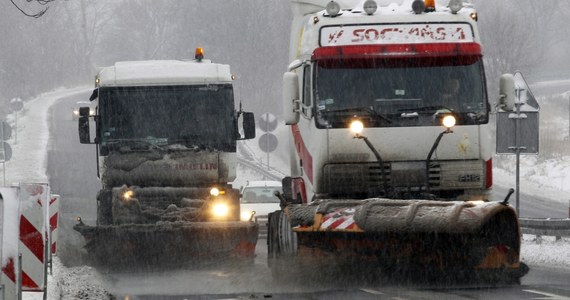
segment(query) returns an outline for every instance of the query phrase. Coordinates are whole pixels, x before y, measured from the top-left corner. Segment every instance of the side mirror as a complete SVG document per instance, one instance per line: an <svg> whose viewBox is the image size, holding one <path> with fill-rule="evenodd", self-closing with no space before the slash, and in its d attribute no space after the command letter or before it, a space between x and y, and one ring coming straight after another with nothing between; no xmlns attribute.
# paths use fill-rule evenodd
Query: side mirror
<svg viewBox="0 0 570 300"><path fill-rule="evenodd" d="M84 117L89 117L90 115L90 108L88 107L80 107L79 110L79 116Z"/></svg>
<svg viewBox="0 0 570 300"><path fill-rule="evenodd" d="M283 77L283 117L286 125L293 125L299 123L300 111L300 105L299 88L298 75L293 72L286 72Z"/></svg>
<svg viewBox="0 0 570 300"><path fill-rule="evenodd" d="M80 114L81 116L78 120L79 139L81 144L91 144L90 134L89 121L89 117L81 115L81 108L80 110Z"/></svg>
<svg viewBox="0 0 570 300"><path fill-rule="evenodd" d="M242 140L255 138L256 133L255 130L255 122L254 113L250 112L243 112L243 124L244 136Z"/></svg>
<svg viewBox="0 0 570 300"><path fill-rule="evenodd" d="M292 197L293 199L292 190L292 177L287 176L282 179L282 187L283 195L287 201L291 201Z"/></svg>
<svg viewBox="0 0 570 300"><path fill-rule="evenodd" d="M500 78L500 97L498 102L498 106L505 111L513 111L515 107L515 82L513 74L503 74Z"/></svg>

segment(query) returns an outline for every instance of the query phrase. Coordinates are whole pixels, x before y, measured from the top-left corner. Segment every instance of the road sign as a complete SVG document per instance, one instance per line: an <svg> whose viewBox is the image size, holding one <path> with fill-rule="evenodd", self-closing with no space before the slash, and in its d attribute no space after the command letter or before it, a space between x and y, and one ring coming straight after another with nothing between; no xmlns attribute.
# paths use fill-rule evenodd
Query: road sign
<svg viewBox="0 0 570 300"><path fill-rule="evenodd" d="M510 112L498 112L496 120L497 131L496 132L496 152L499 154L515 154L514 146L518 143L520 154L526 154L535 155L539 153L539 111L528 111L520 114L523 118L519 124L520 128L520 134L518 135L518 142L516 134L517 130L517 114Z"/></svg>
<svg viewBox="0 0 570 300"><path fill-rule="evenodd" d="M0 162L3 162L8 161L11 159L12 155L12 150L11 146L7 143L3 141L1 141L0 144Z"/></svg>
<svg viewBox="0 0 570 300"><path fill-rule="evenodd" d="M19 98L13 98L10 102L10 107L13 111L17 112L22 110L23 108L23 103L21 99Z"/></svg>
<svg viewBox="0 0 570 300"><path fill-rule="evenodd" d="M261 130L265 132L270 132L276 129L278 124L277 123L277 119L273 114L269 113L265 113L260 116L260 117L258 122L260 130Z"/></svg>
<svg viewBox="0 0 570 300"><path fill-rule="evenodd" d="M1 124L2 128L0 128L0 140L5 140L3 141L10 139L12 134L12 129L10 125L5 121L2 121Z"/></svg>
<svg viewBox="0 0 570 300"><path fill-rule="evenodd" d="M521 73L516 73L513 77L515 85L515 92L517 99L515 105L517 110L513 111L498 111L496 121L496 152L499 154L530 154L535 155L539 153L539 115L540 107L531 90Z"/></svg>
<svg viewBox="0 0 570 300"><path fill-rule="evenodd" d="M265 133L260 137L258 142L259 144L260 149L264 152L269 153L275 151L278 145L278 140L276 136L270 133Z"/></svg>

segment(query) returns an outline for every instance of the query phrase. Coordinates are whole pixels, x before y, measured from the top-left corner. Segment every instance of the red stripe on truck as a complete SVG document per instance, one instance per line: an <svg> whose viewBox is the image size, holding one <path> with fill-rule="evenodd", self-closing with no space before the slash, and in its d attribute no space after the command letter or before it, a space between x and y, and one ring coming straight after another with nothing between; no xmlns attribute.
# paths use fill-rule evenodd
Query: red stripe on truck
<svg viewBox="0 0 570 300"><path fill-rule="evenodd" d="M312 157L303 141L298 125L292 125L291 127L295 145L295 148L301 160L302 167L305 171L310 182L313 184L313 166Z"/></svg>
<svg viewBox="0 0 570 300"><path fill-rule="evenodd" d="M486 161L486 188L491 188L493 184L492 165L492 159L490 159Z"/></svg>

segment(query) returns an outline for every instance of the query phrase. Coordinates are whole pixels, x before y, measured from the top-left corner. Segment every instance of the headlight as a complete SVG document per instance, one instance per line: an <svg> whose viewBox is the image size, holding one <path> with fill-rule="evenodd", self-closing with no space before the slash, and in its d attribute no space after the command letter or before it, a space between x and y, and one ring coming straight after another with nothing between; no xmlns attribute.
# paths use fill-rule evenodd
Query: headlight
<svg viewBox="0 0 570 300"><path fill-rule="evenodd" d="M220 195L223 195L227 192L223 189L218 188L216 187L212 187L210 191L210 195L216 197Z"/></svg>
<svg viewBox="0 0 570 300"><path fill-rule="evenodd" d="M256 215L255 214L255 211L250 211L246 210L241 212L240 217L241 221L247 221L251 220L252 216Z"/></svg>
<svg viewBox="0 0 570 300"><path fill-rule="evenodd" d="M359 120L355 120L350 124L350 128L353 133L358 134L362 133L364 127L363 123Z"/></svg>
<svg viewBox="0 0 570 300"><path fill-rule="evenodd" d="M217 188L215 187L210 190L210 195L214 196L218 196L220 194L220 190Z"/></svg>
<svg viewBox="0 0 570 300"><path fill-rule="evenodd" d="M122 200L125 201L129 201L133 198L134 194L135 193L131 190L129 190L125 191L122 195Z"/></svg>
<svg viewBox="0 0 570 300"><path fill-rule="evenodd" d="M450 128L456 125L456 121L455 117L451 115L448 115L443 118L442 123L446 128Z"/></svg>
<svg viewBox="0 0 570 300"><path fill-rule="evenodd" d="M214 217L219 218L224 218L228 216L229 212L229 208L227 204L223 203L217 203L213 205L212 212Z"/></svg>

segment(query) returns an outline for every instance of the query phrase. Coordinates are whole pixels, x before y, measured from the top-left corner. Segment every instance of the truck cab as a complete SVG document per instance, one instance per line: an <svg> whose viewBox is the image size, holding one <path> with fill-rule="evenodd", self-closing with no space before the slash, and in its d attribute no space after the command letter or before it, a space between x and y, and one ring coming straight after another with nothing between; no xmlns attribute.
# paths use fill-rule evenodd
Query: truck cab
<svg viewBox="0 0 570 300"><path fill-rule="evenodd" d="M303 199L293 199L294 203L309 202L315 199L349 197L362 199L379 196L391 198L430 197L444 199L487 199L492 182L492 129L489 124L490 105L487 96L482 49L476 19L476 11L468 4L461 3L460 9L442 6L432 12L414 11L414 5L426 6L423 1L393 1L389 4L379 1L344 1L334 2L292 0L295 18L292 26L290 64L283 78L285 122L291 126L293 192L291 196L302 195ZM441 121L448 115L455 117L455 126L444 137L437 138L445 129ZM361 122L364 128L359 137L366 137L366 143L356 138L349 128L353 121Z"/></svg>
<svg viewBox="0 0 570 300"><path fill-rule="evenodd" d="M96 104L96 115L90 115L88 106L80 109L79 128L80 143L97 145L98 173L102 186L97 196L97 227L77 224L76 229L83 234L94 255L103 263L111 253L119 253L125 239L140 249L139 256L125 257L126 261L155 261L164 256L164 251L172 251L172 258L183 254L205 256L218 253L238 252L247 256L253 255L258 232L256 223L250 220L240 221L239 190L232 188L231 183L236 178L236 141L255 137L254 113L235 110L233 76L228 65L215 63L203 58L203 50L198 48L195 61L161 60L116 62L113 66L102 68L95 77L96 87L89 100ZM94 246L96 240L107 247ZM91 140L92 128L95 136Z"/></svg>

